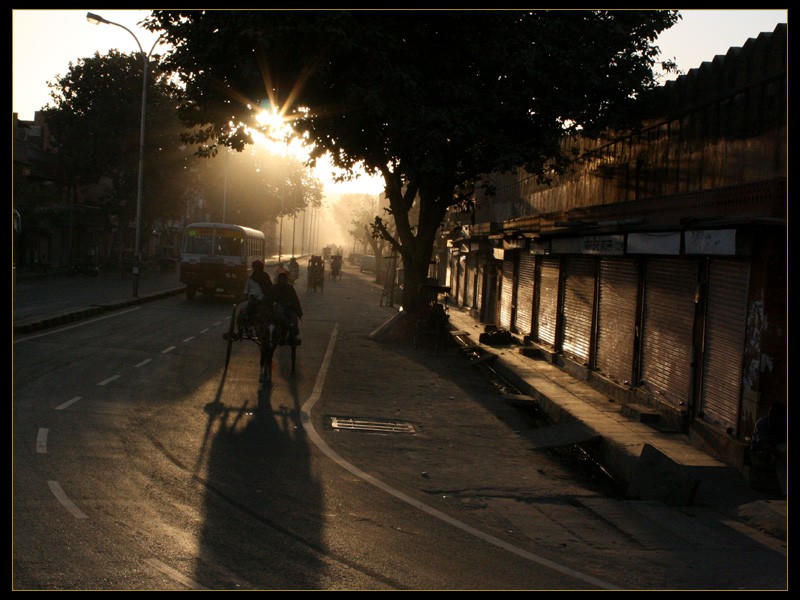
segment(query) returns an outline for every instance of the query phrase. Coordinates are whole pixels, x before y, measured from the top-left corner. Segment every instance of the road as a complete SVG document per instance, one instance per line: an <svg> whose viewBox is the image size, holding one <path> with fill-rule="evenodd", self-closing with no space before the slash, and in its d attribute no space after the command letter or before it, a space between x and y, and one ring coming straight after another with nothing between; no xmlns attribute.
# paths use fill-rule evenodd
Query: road
<svg viewBox="0 0 800 600"><path fill-rule="evenodd" d="M457 354L377 342L368 335L396 310L380 305L380 292L367 275L346 269L343 278L314 295L298 285L304 309L297 372L291 376L285 349L278 349L271 387L258 385L258 352L253 342L236 342L227 369L223 336L232 309L229 300L176 296L119 310L57 329L14 339L14 562L14 590L181 590L185 589L346 590L780 589L785 582L785 544L738 529L703 511L681 511L649 503L619 501L550 454L530 451L516 432L531 425L524 415L496 401L496 390ZM380 432L334 428L352 418L375 424L394 424L395 430Z"/></svg>

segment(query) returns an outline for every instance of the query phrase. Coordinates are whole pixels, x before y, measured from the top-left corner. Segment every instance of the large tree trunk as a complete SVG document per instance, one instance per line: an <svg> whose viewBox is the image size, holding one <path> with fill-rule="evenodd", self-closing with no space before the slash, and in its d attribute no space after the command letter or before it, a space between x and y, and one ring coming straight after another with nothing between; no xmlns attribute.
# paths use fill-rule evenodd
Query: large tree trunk
<svg viewBox="0 0 800 600"><path fill-rule="evenodd" d="M402 298L403 307L407 310L414 310L418 307L420 286L426 282L428 276L430 264L437 233L447 210L446 202L440 201L436 195L420 190L420 207L416 234L402 239L403 245L402 254L405 279Z"/></svg>

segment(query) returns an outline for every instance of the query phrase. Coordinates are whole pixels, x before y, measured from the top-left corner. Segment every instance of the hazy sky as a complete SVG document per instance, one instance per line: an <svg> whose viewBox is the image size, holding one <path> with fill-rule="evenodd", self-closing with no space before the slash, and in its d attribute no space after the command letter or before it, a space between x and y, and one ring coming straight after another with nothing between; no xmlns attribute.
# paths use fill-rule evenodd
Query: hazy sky
<svg viewBox="0 0 800 600"><path fill-rule="evenodd" d="M41 108L50 101L47 82L67 72L70 61L93 55L97 50L102 54L113 48L128 52L139 50L133 36L118 27L89 24L85 17L87 10L15 9L12 13L12 44L13 70L12 77L13 109L23 121L32 119L34 111ZM755 37L762 32L772 32L778 23L788 21L788 10L716 9L714 10L681 10L682 20L662 35L657 42L664 57L676 57L679 68L684 72L714 58L718 54L725 54L731 46L742 46L749 37ZM87 9L128 28L136 35L145 52L150 51L156 37L136 25L149 11L145 10L123 10Z"/></svg>
<svg viewBox="0 0 800 600"><path fill-rule="evenodd" d="M139 51L139 47L131 34L118 27L107 25L92 25L86 21L86 12L93 12L126 27L136 35L144 52L149 52L157 37L138 27L137 23L149 14L149 10L119 10L97 9L64 10L56 9L13 9L12 17L12 111L18 113L20 119L32 121L35 111L40 109L50 101L48 82L67 72L71 61L91 56L96 52L104 54L113 47L125 52ZM759 33L773 31L777 23L788 23L788 10L724 9L681 10L682 20L662 35L657 42L661 49L663 58L675 58L681 71L686 72L719 54L725 54L731 46L741 46L751 37L757 37Z"/></svg>

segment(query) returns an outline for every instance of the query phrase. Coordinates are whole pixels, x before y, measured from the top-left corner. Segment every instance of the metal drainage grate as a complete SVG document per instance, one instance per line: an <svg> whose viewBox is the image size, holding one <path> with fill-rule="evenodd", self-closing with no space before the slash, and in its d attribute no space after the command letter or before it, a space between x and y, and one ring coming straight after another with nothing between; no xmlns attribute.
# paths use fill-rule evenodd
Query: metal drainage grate
<svg viewBox="0 0 800 600"><path fill-rule="evenodd" d="M409 423L389 420L367 419L363 419L351 417L340 417L332 416L330 418L331 428L341 430L350 430L389 433L415 433L413 426Z"/></svg>

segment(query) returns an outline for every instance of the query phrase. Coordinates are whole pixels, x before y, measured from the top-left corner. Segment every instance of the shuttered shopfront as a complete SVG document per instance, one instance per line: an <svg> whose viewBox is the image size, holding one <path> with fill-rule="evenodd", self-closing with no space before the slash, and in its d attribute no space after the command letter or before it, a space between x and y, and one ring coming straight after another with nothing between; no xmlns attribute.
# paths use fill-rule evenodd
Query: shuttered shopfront
<svg viewBox="0 0 800 600"><path fill-rule="evenodd" d="M560 262L558 258L542 257L537 287L539 291L538 325L537 333L538 341L555 349L558 302Z"/></svg>
<svg viewBox="0 0 800 600"><path fill-rule="evenodd" d="M465 306L464 293L466 288L465 284L467 263L467 257L462 254L458 256L456 275L456 295L459 305Z"/></svg>
<svg viewBox="0 0 800 600"><path fill-rule="evenodd" d="M534 291L536 256L527 252L523 252L520 256L519 271L517 281L517 300L515 326L517 332L522 335L529 335L532 331Z"/></svg>
<svg viewBox="0 0 800 600"><path fill-rule="evenodd" d="M470 252L467 256L466 262L465 279L466 293L465 306L471 308L475 308L475 291L477 264L477 256L475 252Z"/></svg>
<svg viewBox="0 0 800 600"><path fill-rule="evenodd" d="M590 257L577 257L571 256L564 259L564 267L565 271L564 284L563 320L561 350L569 357L585 365L589 363L592 332L592 326L594 307L595 273L596 258Z"/></svg>
<svg viewBox="0 0 800 600"><path fill-rule="evenodd" d="M641 379L645 388L656 397L676 407L684 407L688 405L691 393L692 342L695 310L694 300L697 287L697 261L692 259L670 258L649 258L645 268L644 307L642 340Z"/></svg>
<svg viewBox="0 0 800 600"><path fill-rule="evenodd" d="M600 262L598 318L596 353L596 368L603 376L620 385L631 387L633 369L638 285L638 273L637 264L634 259L620 258L602 258Z"/></svg>
<svg viewBox="0 0 800 600"><path fill-rule="evenodd" d="M736 434L740 404L743 359L745 339L745 330L750 268L749 262L739 260L711 259L709 263L704 344L704 363L700 409L700 415L703 420L725 429L730 428Z"/></svg>
<svg viewBox="0 0 800 600"><path fill-rule="evenodd" d="M483 303L486 274L486 266L482 260L479 260L476 268L476 307L483 315L484 307Z"/></svg>
<svg viewBox="0 0 800 600"><path fill-rule="evenodd" d="M500 306L500 328L507 330L511 330L513 314L514 291L514 256L516 252L506 251L502 266L502 272Z"/></svg>

